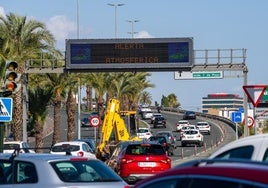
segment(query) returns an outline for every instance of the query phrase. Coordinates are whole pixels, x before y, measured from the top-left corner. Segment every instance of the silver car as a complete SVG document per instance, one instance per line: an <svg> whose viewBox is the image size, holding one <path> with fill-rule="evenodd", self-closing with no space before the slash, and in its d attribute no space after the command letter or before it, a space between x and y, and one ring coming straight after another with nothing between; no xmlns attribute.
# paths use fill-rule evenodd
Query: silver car
<svg viewBox="0 0 268 188"><path fill-rule="evenodd" d="M0 188L65 188L69 187L82 188L90 187L99 188L124 188L128 184L103 162L97 159L91 159L87 157L80 157L68 155L62 155L23 153L15 152L12 154L0 154Z"/></svg>

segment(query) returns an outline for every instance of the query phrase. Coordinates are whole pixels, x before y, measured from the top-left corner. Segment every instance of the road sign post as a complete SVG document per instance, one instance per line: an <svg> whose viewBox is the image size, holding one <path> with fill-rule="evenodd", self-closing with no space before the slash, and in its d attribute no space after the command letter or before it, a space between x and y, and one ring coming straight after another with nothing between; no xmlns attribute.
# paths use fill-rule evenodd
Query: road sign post
<svg viewBox="0 0 268 188"><path fill-rule="evenodd" d="M265 85L247 85L243 86L243 88L249 99L253 105L254 106L253 111L253 116L255 119L256 115L255 117L256 112L256 108L258 105L263 95L266 90L267 86ZM254 128L254 134L257 134L257 125L255 125ZM255 122L253 118L253 122L257 123L256 122L256 120ZM249 117L244 117L247 118Z"/></svg>
<svg viewBox="0 0 268 188"><path fill-rule="evenodd" d="M232 121L235 122L236 128L235 132L236 130L236 139L238 139L238 123L241 123L242 119L242 113L240 112L233 112L232 115Z"/></svg>
<svg viewBox="0 0 268 188"><path fill-rule="evenodd" d="M96 131L97 128L100 124L100 118L97 116L91 116L90 119L90 123L94 128L94 135L95 143L97 140L97 129Z"/></svg>

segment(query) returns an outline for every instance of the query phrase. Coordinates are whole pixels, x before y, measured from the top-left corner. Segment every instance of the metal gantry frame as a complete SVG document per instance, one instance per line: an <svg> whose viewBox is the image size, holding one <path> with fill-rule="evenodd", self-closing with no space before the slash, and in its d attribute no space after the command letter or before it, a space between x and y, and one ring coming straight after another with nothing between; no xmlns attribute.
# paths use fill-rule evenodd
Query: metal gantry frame
<svg viewBox="0 0 268 188"><path fill-rule="evenodd" d="M246 49L207 49L203 50L194 50L194 62L192 67L191 72L205 71L209 72L210 71L224 71L225 74L224 77L243 78L243 85L247 85L247 79L248 69L246 65ZM34 73L38 74L43 73L65 73L65 66L63 63L60 67L57 62L61 62L66 60L60 59L61 60L55 59L51 59L49 64L49 65L43 63L45 62L49 62L47 59L39 59L30 59L26 61L25 68L25 73ZM248 100L247 96L244 92L244 109L245 125L249 124L248 123L248 106L247 102ZM248 127L244 125L244 137L249 135ZM177 68L174 72L181 72ZM233 73L228 75L225 73ZM34 64L33 61L35 66L30 66Z"/></svg>

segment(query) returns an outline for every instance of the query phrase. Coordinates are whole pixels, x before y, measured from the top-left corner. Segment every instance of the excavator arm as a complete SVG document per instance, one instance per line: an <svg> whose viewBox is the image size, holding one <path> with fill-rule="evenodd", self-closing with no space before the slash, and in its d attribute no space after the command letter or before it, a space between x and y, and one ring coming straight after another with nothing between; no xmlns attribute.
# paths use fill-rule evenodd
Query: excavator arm
<svg viewBox="0 0 268 188"><path fill-rule="evenodd" d="M114 98L109 100L106 110L104 119L101 132L101 140L98 146L97 147L97 152L96 154L97 158L103 159L108 154L109 154L108 148L107 148L111 138L111 136L114 130L115 139L114 142L126 141L131 140L130 136L123 120L120 115L120 103L116 98L115 100Z"/></svg>

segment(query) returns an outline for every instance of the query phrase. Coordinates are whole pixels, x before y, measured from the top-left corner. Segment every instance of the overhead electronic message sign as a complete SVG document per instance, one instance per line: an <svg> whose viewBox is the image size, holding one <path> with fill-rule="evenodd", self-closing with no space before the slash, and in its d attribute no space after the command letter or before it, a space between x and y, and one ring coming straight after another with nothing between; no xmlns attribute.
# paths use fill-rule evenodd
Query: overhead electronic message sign
<svg viewBox="0 0 268 188"><path fill-rule="evenodd" d="M193 63L193 42L192 38L141 38L139 39L70 39L66 40L66 67L67 71L97 71L101 72L106 71L165 71L191 70Z"/></svg>

